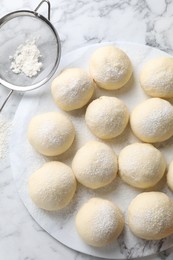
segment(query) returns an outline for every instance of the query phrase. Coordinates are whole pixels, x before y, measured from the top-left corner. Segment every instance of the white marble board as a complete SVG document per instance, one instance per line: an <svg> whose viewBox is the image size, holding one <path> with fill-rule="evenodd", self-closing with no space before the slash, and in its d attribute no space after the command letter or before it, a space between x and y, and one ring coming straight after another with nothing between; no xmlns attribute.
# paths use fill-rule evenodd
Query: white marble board
<svg viewBox="0 0 173 260"><path fill-rule="evenodd" d="M109 259L128 259L150 255L166 249L173 245L173 236L157 241L146 241L135 237L129 230L126 223L124 231L117 241L113 241L111 245L101 249L97 249L86 245L80 238L76 232L74 222L76 213L82 204L90 197L97 196L108 199L116 203L122 210L125 215L130 202L141 190L135 189L125 184L118 178L111 184L105 188L94 191L87 189L79 185L75 196L72 202L67 208L57 212L50 212L39 209L34 205L28 195L27 186L28 177L45 162L53 159L59 160L71 166L71 161L77 149L90 140L97 139L87 128L84 121L85 108L75 111L67 113L60 110L53 102L50 92L50 82L42 87L42 91L37 90L24 96L18 108L15 116L12 136L10 144L10 159L15 183L20 196L24 204L33 218L38 222L40 226L56 239L65 245L75 250L91 255ZM116 43L104 43L91 45L74 51L68 54L61 59L60 65L57 74L65 68L74 67L79 67L88 69L88 60L95 49L104 45L112 44L124 50L129 56L132 62L134 70L133 76L126 86L119 90L113 91L108 91L97 88L96 89L94 98L104 95L111 96L115 96L123 100L126 104L130 111L139 103L143 100L148 98L144 93L139 84L138 78L139 72L143 64L148 60L154 57L165 56L170 56L166 53L148 46L131 43ZM76 131L76 138L73 145L67 152L60 156L55 158L47 158L35 152L27 140L27 130L29 121L34 115L49 111L59 111L68 115L73 121ZM134 136L128 126L122 135L110 141L106 141L115 151L118 154L123 147L138 140ZM172 150L173 148L173 138L163 143L155 145L164 153L168 164L173 158ZM159 190L164 192L173 197L166 185L164 178L157 186L149 190Z"/></svg>

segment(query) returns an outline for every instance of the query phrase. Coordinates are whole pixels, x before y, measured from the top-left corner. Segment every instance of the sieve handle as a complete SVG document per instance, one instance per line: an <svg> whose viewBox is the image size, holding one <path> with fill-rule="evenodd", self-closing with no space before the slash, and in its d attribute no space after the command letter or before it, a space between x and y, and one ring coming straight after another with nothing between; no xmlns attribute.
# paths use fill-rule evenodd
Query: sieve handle
<svg viewBox="0 0 173 260"><path fill-rule="evenodd" d="M50 15L51 5L49 1L47 0L42 0L35 9L34 11L37 12L40 7L43 3L47 3L48 9L48 20L50 20Z"/></svg>
<svg viewBox="0 0 173 260"><path fill-rule="evenodd" d="M13 92L13 90L11 90L4 101L0 107L0 113L2 111L5 105L12 94Z"/></svg>

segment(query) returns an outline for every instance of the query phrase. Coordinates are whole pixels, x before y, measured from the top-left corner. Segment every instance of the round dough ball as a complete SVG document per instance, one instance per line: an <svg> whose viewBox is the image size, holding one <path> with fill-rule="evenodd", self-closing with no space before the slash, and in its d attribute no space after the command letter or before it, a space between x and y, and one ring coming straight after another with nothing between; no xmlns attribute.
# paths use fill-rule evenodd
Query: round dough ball
<svg viewBox="0 0 173 260"><path fill-rule="evenodd" d="M173 191L173 161L172 161L169 166L168 172L167 175L167 183L170 189Z"/></svg>
<svg viewBox="0 0 173 260"><path fill-rule="evenodd" d="M56 104L62 109L66 111L69 111L81 108L82 107L87 104L91 97L92 97L94 90L93 80L90 77L84 70L76 68L72 68L70 69L66 69L57 77L53 80L51 88L53 98Z"/></svg>
<svg viewBox="0 0 173 260"><path fill-rule="evenodd" d="M70 167L60 162L53 161L44 164L41 168L36 171L30 176L28 184L29 194L32 200L38 207L50 211L54 211L66 207L72 199L76 189L76 181L73 173Z"/></svg>
<svg viewBox="0 0 173 260"><path fill-rule="evenodd" d="M109 146L103 143L95 141L91 141L86 144L81 148L78 150L73 160L72 164L72 168L75 175L78 181L85 186L90 188L95 189L105 186L113 181L117 174L118 167L117 158L116 154L113 151Z"/></svg>
<svg viewBox="0 0 173 260"><path fill-rule="evenodd" d="M59 113L53 112L48 112L50 113L46 113L38 115L32 118L29 125L28 132L28 137L29 141L34 148L40 153L47 156L55 156L64 153L72 145L75 135L75 130L71 120L64 115Z"/></svg>
<svg viewBox="0 0 173 260"><path fill-rule="evenodd" d="M129 227L134 234L138 237L148 240L159 240L168 236L173 233L173 201L165 194L161 192L145 192L136 196L131 202L128 209L128 223Z"/></svg>
<svg viewBox="0 0 173 260"><path fill-rule="evenodd" d="M88 107L86 111L85 119L87 125L92 132L93 134L102 139L110 139L115 137L119 135L123 132L127 125L129 118L129 113L127 108L125 104L120 100L114 97L111 97L103 96L91 102Z"/></svg>
<svg viewBox="0 0 173 260"><path fill-rule="evenodd" d="M144 65L140 74L140 83L145 92L149 95L155 97L169 98L173 97L173 58L169 57L162 57L160 58L156 58L151 60Z"/></svg>
<svg viewBox="0 0 173 260"><path fill-rule="evenodd" d="M167 101L159 98L153 98L146 100L135 107L131 114L130 120L131 124L131 127L135 135L141 140L145 142L155 143L156 142L161 142L166 140L170 138L173 134L173 108L171 104Z"/></svg>
<svg viewBox="0 0 173 260"><path fill-rule="evenodd" d="M153 146L149 144L139 143L135 143L125 147L120 153L119 158L119 174L122 179L127 183L132 186L139 188L148 188L153 186L163 177L166 167L166 163L164 158L160 151Z"/></svg>
<svg viewBox="0 0 173 260"><path fill-rule="evenodd" d="M99 87L110 90L118 89L125 85L130 78L132 74L132 66L129 58L126 53L125 53L120 49L113 46L107 46L99 48L95 51L90 60L89 67L90 73L93 78Z"/></svg>
<svg viewBox="0 0 173 260"><path fill-rule="evenodd" d="M76 227L79 234L82 239L88 244L95 247L103 247L109 243L113 240L118 238L123 229L124 225L124 219L122 214L119 208L111 202L107 200L105 200L98 198L92 198L81 207L77 214L76 219Z"/></svg>

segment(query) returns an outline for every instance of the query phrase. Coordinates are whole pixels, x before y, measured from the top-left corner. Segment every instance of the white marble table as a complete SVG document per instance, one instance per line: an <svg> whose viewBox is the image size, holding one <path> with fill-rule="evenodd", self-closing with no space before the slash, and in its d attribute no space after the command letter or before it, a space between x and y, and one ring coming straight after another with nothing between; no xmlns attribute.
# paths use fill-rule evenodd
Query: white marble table
<svg viewBox="0 0 173 260"><path fill-rule="evenodd" d="M63 0L52 0L52 22L58 31L62 42L62 52L66 53L79 47L98 42L111 41L128 41L146 44L159 48L166 51L171 54L173 53L173 1L169 0L121 0ZM14 185L8 157L0 161L0 260L61 260L70 259L83 260L96 260L97 258L87 256L69 249L58 242L51 237L39 227L31 217L21 202ZM12 1L10 0L0 0L0 16L17 9L33 9L39 1L19 0ZM15 94L10 100L3 112L6 116L12 120L19 102L21 98L21 94ZM146 260L173 260L173 248L157 256L147 257ZM0 87L0 103L8 92L5 88ZM44 6L41 11L46 15Z"/></svg>

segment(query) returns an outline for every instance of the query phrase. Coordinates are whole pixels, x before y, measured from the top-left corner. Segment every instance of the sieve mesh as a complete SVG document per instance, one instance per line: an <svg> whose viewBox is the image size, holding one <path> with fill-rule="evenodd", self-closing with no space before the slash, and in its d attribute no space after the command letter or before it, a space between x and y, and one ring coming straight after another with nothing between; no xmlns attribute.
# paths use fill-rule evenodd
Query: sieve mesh
<svg viewBox="0 0 173 260"><path fill-rule="evenodd" d="M5 17L4 22L0 26L0 82L7 87L16 90L23 91L32 89L41 86L45 82L52 76L56 69L58 65L60 57L60 43L59 38L56 32L50 22L42 16L34 12L28 11L16 11L18 12L11 13ZM16 74L10 69L11 63L9 56L13 56L17 48L20 44L24 44L28 40L32 40L36 38L36 44L42 55L41 61L43 64L41 71L35 76L31 78L22 73Z"/></svg>

